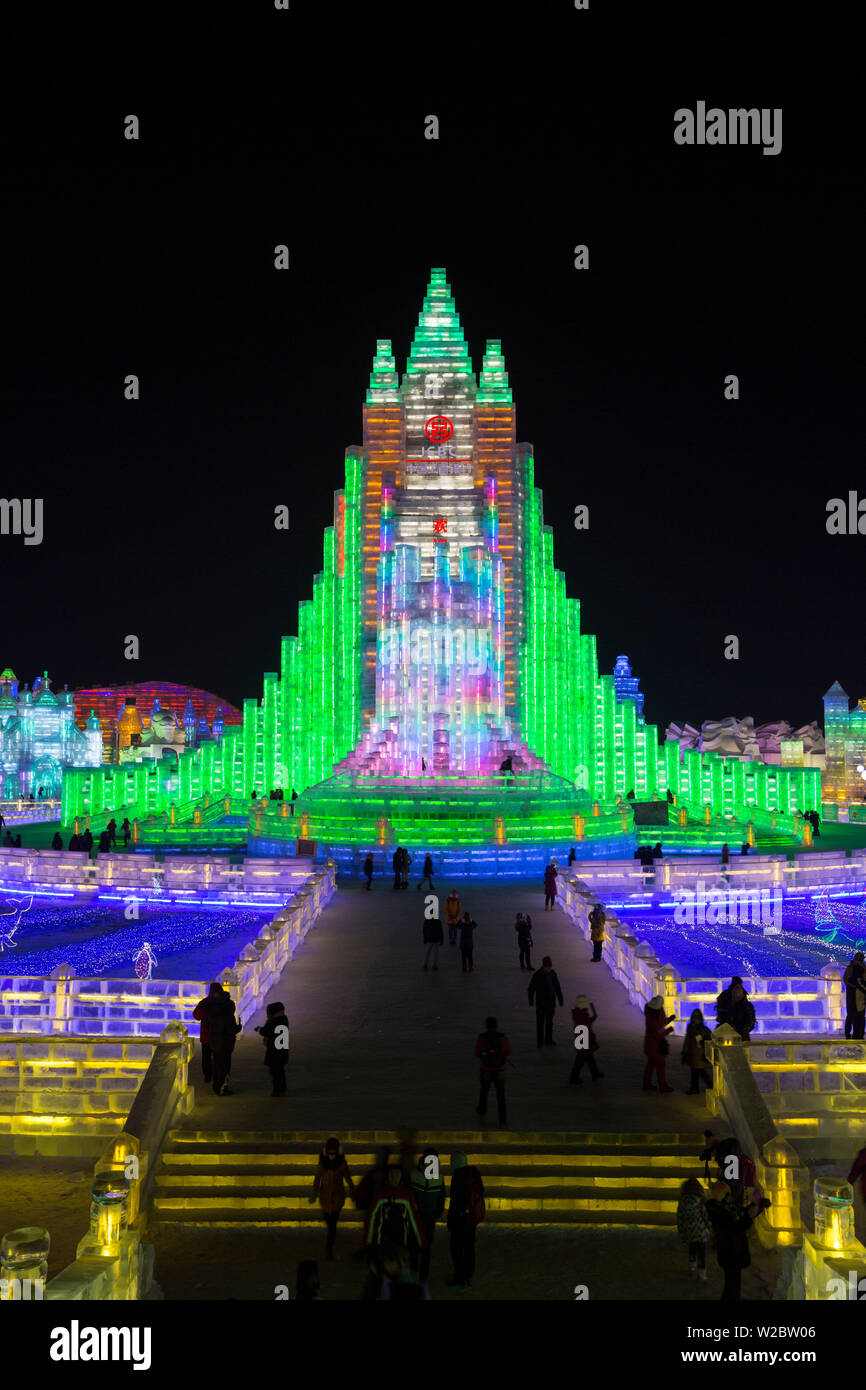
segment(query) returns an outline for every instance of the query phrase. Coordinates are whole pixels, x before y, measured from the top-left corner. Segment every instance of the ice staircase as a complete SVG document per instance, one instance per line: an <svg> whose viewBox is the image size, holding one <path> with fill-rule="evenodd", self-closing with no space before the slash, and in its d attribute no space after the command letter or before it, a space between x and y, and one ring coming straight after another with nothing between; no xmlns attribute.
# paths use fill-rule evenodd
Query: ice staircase
<svg viewBox="0 0 866 1390"><path fill-rule="evenodd" d="M390 723L394 727L384 728L373 719L364 731L358 745L335 766L332 776L352 772L374 775L384 773L393 774L398 740L398 721L395 717ZM511 756L513 771L549 771L547 764L522 740L509 719L497 725L491 717L487 721L489 740L486 765L481 772L497 772L504 761ZM447 753L442 759L434 752L430 773L446 774L452 771Z"/></svg>
<svg viewBox="0 0 866 1390"><path fill-rule="evenodd" d="M483 1174L488 1222L498 1225L655 1227L675 1225L679 1187L685 1178L704 1175L697 1155L703 1141L700 1134L508 1133L438 1132L416 1138L419 1148L437 1148L447 1186L450 1180L449 1154L460 1149ZM319 1133L182 1130L171 1132L156 1174L151 1216L155 1227L312 1227L320 1225L319 1208L309 1203L317 1158L324 1137ZM352 1132L342 1138L345 1156L355 1182L374 1165L377 1150L394 1140L390 1133ZM344 1209L342 1224L360 1229L364 1215L349 1202Z"/></svg>

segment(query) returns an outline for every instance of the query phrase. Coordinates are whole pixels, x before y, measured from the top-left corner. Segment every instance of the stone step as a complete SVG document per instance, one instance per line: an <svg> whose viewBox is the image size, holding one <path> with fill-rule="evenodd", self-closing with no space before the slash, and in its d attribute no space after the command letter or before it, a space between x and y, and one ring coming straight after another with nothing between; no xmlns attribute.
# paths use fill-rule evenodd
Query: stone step
<svg viewBox="0 0 866 1390"><path fill-rule="evenodd" d="M543 1199L513 1202L506 1199L486 1199L486 1224L581 1224L631 1226L676 1226L675 1202L665 1203L653 1198L618 1203L594 1199L565 1199L553 1196ZM278 1199L255 1197L240 1199L227 1198L221 1194L219 1200L195 1199L191 1201L156 1198L153 1207L153 1219L157 1226L187 1225L198 1226L231 1225L293 1226L313 1229L322 1227L322 1218L313 1204L300 1205ZM341 1212L341 1226L361 1229L364 1214L347 1206Z"/></svg>
<svg viewBox="0 0 866 1390"><path fill-rule="evenodd" d="M414 1136L413 1141L420 1153L426 1147L466 1151L470 1148L480 1153L561 1153L567 1155L600 1152L616 1154L690 1155L699 1152L704 1142L702 1133L608 1133L526 1132L506 1131L440 1131ZM196 1148L211 1151L249 1151L273 1149L284 1155L289 1147L318 1154L326 1137L321 1131L290 1131L196 1130L187 1128L170 1131L166 1146L173 1151L191 1152ZM347 1156L362 1146L370 1152L386 1146L396 1152L400 1141L392 1131L346 1131L338 1137Z"/></svg>
<svg viewBox="0 0 866 1390"><path fill-rule="evenodd" d="M604 1173L584 1172L565 1174L555 1171L497 1172L486 1166L483 1171L485 1190L490 1191L556 1189L567 1189L575 1192L579 1189L631 1191L638 1188L678 1192L681 1184L687 1178L695 1175L695 1169L681 1168L656 1172L644 1169L633 1172L609 1171ZM158 1171L155 1180L158 1190L166 1192L212 1187L290 1189L309 1190L314 1171L312 1167L305 1170L270 1172L257 1166L240 1171L234 1163L195 1171Z"/></svg>
<svg viewBox="0 0 866 1390"><path fill-rule="evenodd" d="M639 1155L544 1155L527 1158L516 1155L482 1154L467 1150L467 1162L482 1167L485 1179L489 1176L511 1177L518 1173L527 1178L553 1174L569 1181L584 1180L596 1176L607 1179L618 1175L624 1180L644 1176L653 1180L671 1177L683 1179L696 1173L699 1164L679 1155L650 1157ZM195 1173L214 1174L228 1171L272 1173L275 1168L284 1173L311 1177L316 1170L317 1154L258 1153L240 1152L201 1153L167 1152L162 1155L162 1170L181 1177ZM374 1166L375 1156L370 1154L346 1154L354 1173L361 1174ZM443 1169L449 1169L448 1155L440 1154Z"/></svg>

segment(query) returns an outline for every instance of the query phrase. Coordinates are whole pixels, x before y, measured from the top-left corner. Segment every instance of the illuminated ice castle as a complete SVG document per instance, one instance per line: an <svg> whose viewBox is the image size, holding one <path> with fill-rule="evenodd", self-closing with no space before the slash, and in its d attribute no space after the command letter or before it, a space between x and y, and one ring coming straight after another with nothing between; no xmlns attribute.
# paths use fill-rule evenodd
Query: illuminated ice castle
<svg viewBox="0 0 866 1390"><path fill-rule="evenodd" d="M531 444L517 442L515 409L500 340L489 340L476 377L444 270L433 270L402 377L388 339L378 341L363 412L363 442L346 450L344 488L335 494L334 524L325 531L324 570L314 580L312 600L300 603L297 637L283 637L281 673L265 673L263 700L245 700L243 726L180 757L175 781L161 790L118 769L97 787L84 775L71 784L63 818L98 805L164 807L169 797L181 805L214 791L241 799L279 786L297 788L310 834L328 845L350 834L361 844L376 826L380 844L414 826L426 843L465 842L468 833L500 844L543 831L550 845L600 833L605 814L618 836L631 831L631 809L617 802L633 790L638 801L675 793L685 801L729 813L737 807L811 807L820 803L819 776L813 769L780 769L659 745L657 729L642 717L642 697L623 657L612 674L598 674L595 637L581 631L580 601L566 596L564 575L554 567L552 530L544 522ZM474 797L478 805L470 828L463 813Z"/></svg>
<svg viewBox="0 0 866 1390"><path fill-rule="evenodd" d="M47 672L34 682L34 688L19 690L17 677L8 667L0 675L0 769L2 773L2 794L6 799L37 793L41 786L45 796L59 795L64 768L73 767L96 767L101 763L102 742L98 721L92 710L83 732L75 726L74 694L66 688L56 694L51 690Z"/></svg>

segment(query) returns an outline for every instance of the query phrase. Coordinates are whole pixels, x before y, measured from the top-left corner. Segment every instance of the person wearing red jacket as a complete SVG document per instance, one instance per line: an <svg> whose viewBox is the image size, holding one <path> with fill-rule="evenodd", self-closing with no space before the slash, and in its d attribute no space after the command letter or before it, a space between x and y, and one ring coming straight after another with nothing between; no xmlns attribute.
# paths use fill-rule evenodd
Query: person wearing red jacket
<svg viewBox="0 0 866 1390"><path fill-rule="evenodd" d="M386 1184L376 1191L367 1212L364 1231L364 1246L371 1247L393 1246L405 1248L408 1252L412 1269L417 1270L421 1254L426 1245L426 1236L413 1193L405 1181L401 1164L397 1162L388 1164Z"/></svg>
<svg viewBox="0 0 866 1390"><path fill-rule="evenodd" d="M209 994L196 1005L193 1011L193 1018L200 1022L201 1059L203 1078L206 1083L211 1083L213 1072L213 1062L207 1020L207 1016L214 1000L224 993L222 986L216 981L210 984Z"/></svg>
<svg viewBox="0 0 866 1390"><path fill-rule="evenodd" d="M666 1058L669 1048L666 1035L674 1031L672 1026L674 1015L666 1016L663 1009L664 1001L662 996L656 995L646 1004L644 1009L645 1025L644 1051L646 1058L643 1080L643 1090L657 1090L663 1093L672 1093L674 1088L666 1083L665 1068ZM658 1087L652 1081L653 1073L657 1075Z"/></svg>

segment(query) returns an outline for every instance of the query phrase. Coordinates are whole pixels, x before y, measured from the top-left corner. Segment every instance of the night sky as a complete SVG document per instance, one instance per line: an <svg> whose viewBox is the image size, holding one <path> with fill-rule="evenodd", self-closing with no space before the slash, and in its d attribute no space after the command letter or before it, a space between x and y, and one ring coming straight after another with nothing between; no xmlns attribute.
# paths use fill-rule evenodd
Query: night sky
<svg viewBox="0 0 866 1390"><path fill-rule="evenodd" d="M1 535L4 663L28 681L45 666L60 686L163 678L208 688L236 704L261 692L261 673L278 669L280 636L297 632L297 602L310 596L347 444L360 443L362 407L377 337L391 337L402 373L431 266L445 266L477 371L487 336L502 339L522 439L535 445L536 477L570 595L581 598L583 630L597 633L600 670L626 651L646 693L646 717L660 725L733 715L822 721L821 694L838 678L853 699L866 693L861 613L866 537L826 534L826 501L866 484L862 460L862 234L853 132L805 83L790 101L773 77L717 80L686 69L637 84L621 75L602 19L557 6L543 37L550 50L574 42L575 24L586 25L566 82L552 80L514 44L503 67L457 48L444 63L396 63L387 44L354 61L349 35L339 64L325 62L326 6L296 7L287 16L261 10L243 40L268 56L241 94L228 72L203 63L191 73L79 81L54 102L37 80L21 93L5 148L4 496L45 498L43 545ZM771 158L756 148L680 148L673 143L673 111L702 99L716 106L783 107L783 152ZM123 637L140 635L141 661L123 660ZM277 503L291 506L289 534L272 527ZM125 402L122 381L139 374L143 399ZM273 269L273 246L290 245L290 271ZM575 244L589 244L590 271L573 269ZM138 143L122 138L128 112L142 120ZM740 661L723 659L725 635L741 637ZM723 399L724 376L739 375L740 401ZM440 116L440 141L423 139L426 114ZM573 529L576 504L590 506L590 531Z"/></svg>

